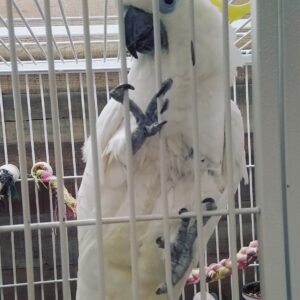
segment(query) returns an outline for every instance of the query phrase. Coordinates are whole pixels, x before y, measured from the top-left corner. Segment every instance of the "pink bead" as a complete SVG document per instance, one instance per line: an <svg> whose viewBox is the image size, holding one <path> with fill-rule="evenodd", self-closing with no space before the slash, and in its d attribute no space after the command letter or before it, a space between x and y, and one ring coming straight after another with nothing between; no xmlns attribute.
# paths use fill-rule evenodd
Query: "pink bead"
<svg viewBox="0 0 300 300"><path fill-rule="evenodd" d="M258 240L256 240L251 242L250 241L249 247L258 248Z"/></svg>
<svg viewBox="0 0 300 300"><path fill-rule="evenodd" d="M239 252L239 253L246 254L248 250L248 247L242 247L240 251Z"/></svg>

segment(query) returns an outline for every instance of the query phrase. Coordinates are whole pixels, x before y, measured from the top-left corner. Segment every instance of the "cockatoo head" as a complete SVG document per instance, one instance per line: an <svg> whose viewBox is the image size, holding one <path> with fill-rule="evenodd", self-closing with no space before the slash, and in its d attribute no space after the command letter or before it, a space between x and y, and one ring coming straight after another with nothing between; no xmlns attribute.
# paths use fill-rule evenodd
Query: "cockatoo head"
<svg viewBox="0 0 300 300"><path fill-rule="evenodd" d="M164 57L168 70L173 69L174 73L178 72L182 74L187 71L191 64L187 63L192 61L195 56L199 66L198 75L209 76L209 74L219 73L222 66L222 24L220 11L208 0L196 0L194 4L195 30L196 35L193 47L193 51L191 51L191 24L190 1L186 0L157 0L159 5L161 24L161 44L163 53L169 54ZM152 4L152 0L124 0L125 14L124 13L125 23L126 42L128 51L136 58L138 58L138 53L153 56L154 50ZM230 59L233 66L233 73L235 73L236 65L240 65L240 57L235 48ZM235 64L236 56L239 56L239 61ZM196 55L192 56L195 50ZM234 36L231 36L232 41ZM233 40L231 44L233 47Z"/></svg>
<svg viewBox="0 0 300 300"><path fill-rule="evenodd" d="M176 66L175 73L179 72L182 74L189 70L193 56L191 49L191 38L192 40L191 26L190 1L184 0L158 0L160 13L161 25L161 41L162 51L170 55L164 57L164 63L170 65L172 69ZM222 20L220 11L208 0L195 0L193 13L195 17L195 38L194 45L195 56L199 63L199 68L198 72L200 76L209 76L209 74L219 73L222 66ZM124 0L125 14L125 22L126 42L128 51L136 58L138 58L138 53L153 56L154 52L152 2L151 0ZM233 66L232 74L235 74L235 69L236 65L240 65L240 57L233 45L233 32L231 32L231 51L233 55L231 57L231 62ZM239 58L239 62L235 63L237 55Z"/></svg>

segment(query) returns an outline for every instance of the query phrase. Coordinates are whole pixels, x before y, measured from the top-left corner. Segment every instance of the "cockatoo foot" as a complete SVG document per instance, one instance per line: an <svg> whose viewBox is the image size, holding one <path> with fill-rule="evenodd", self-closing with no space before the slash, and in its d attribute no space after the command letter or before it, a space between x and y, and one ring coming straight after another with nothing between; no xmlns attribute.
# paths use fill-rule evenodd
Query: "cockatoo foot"
<svg viewBox="0 0 300 300"><path fill-rule="evenodd" d="M168 79L163 82L159 91L154 96L151 100L147 108L145 114L141 109L136 103L129 99L129 107L130 111L136 119L137 127L132 133L132 150L134 154L139 150L144 143L147 138L155 135L160 132L162 128L167 122L167 121L158 122L157 109L157 99L164 96L171 87L173 83L173 79ZM134 87L129 84L122 84L114 89L110 92L110 96L118 102L123 104L125 94L126 90L134 90ZM160 112L160 114L164 113L168 109L169 103L169 99L164 99Z"/></svg>
<svg viewBox="0 0 300 300"><path fill-rule="evenodd" d="M171 245L171 258L172 280L172 284L175 285L180 281L186 272L192 260L192 254L193 244L197 236L197 229L193 226L195 222L190 226L191 217L186 217L181 219L181 224L178 230L175 240ZM162 294L167 293L167 286L165 282L156 290L156 294ZM160 248L164 248L164 240L160 236L156 241L156 242ZM180 215L188 212L187 208L182 208L179 212Z"/></svg>
<svg viewBox="0 0 300 300"><path fill-rule="evenodd" d="M135 90L135 88L131 85L127 83L126 84L122 84L118 86L112 90L110 92L110 97L114 99L118 102L123 104L124 99L125 95L125 92L128 90Z"/></svg>
<svg viewBox="0 0 300 300"><path fill-rule="evenodd" d="M171 261L172 277L172 281L173 287L183 278L191 263L193 258L193 246L195 241L197 237L197 221L194 217L193 223L190 217L185 217L187 218L182 218L181 224L174 242L171 245ZM217 207L214 199L210 198L207 198L202 201L206 206L206 210L215 210ZM167 286L165 282L155 291L158 295L167 293ZM164 248L164 241L162 237L159 237L156 241L159 248ZM187 208L182 208L179 212L180 215L188 212ZM205 220L204 218L204 224L208 221L209 217Z"/></svg>

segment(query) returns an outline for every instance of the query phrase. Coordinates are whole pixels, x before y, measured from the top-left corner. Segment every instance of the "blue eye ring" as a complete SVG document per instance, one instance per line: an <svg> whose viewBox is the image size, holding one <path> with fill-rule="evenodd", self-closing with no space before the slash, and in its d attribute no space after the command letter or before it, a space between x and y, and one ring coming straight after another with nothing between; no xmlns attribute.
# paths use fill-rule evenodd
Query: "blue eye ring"
<svg viewBox="0 0 300 300"><path fill-rule="evenodd" d="M167 14L173 12L175 9L177 0L160 0L160 12L164 14Z"/></svg>

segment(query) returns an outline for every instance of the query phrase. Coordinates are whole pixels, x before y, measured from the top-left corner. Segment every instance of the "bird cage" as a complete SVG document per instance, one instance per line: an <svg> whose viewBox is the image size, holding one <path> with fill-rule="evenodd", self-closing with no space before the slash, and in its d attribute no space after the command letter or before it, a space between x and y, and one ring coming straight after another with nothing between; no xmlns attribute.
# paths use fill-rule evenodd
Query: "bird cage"
<svg viewBox="0 0 300 300"><path fill-rule="evenodd" d="M107 224L128 224L132 270L132 300L139 300L139 275L136 271L137 223L161 221L165 242L165 270L168 299L175 299L172 294L172 268L168 235L171 221L181 217L169 213L167 200L164 198L164 210L141 216L135 209L133 170L129 105L124 105L127 153L126 179L131 198L127 216L108 218L101 215L101 201L95 201L95 214L90 218L77 218L75 207L79 189L83 180L85 165L81 149L89 136L94 160L93 174L96 192L101 193L98 145L96 119L110 99L110 92L121 83L127 83L134 60L126 50L123 1L97 0L56 1L42 0L7 0L0 4L0 169L13 173L17 193L10 191L0 197L0 299L56 299L76 299L78 272L78 229L94 227L99 232L96 243L99 247L96 271L101 289L97 299L106 300L105 286L112 278L106 276L102 249L105 242L101 233ZM296 229L300 226L296 213L299 204L296 199L299 164L296 155L300 151L299 124L300 107L296 97L300 94L298 83L300 43L297 35L300 28L300 4L268 1L251 1L251 13L230 15L230 8L238 9L250 3L241 1L217 1L199 0L218 7L222 14L223 80L212 88L222 90L226 104L225 148L231 150L230 98L239 108L243 117L245 154L248 181L241 181L235 195L227 194L228 202L212 211L192 212L190 217L198 219L197 229L206 237L201 239L197 248L199 262L187 280L180 299L208 299L212 295L218 299L242 299L243 285L261 281L261 299L297 299L299 267L296 251L298 242ZM162 81L160 27L160 1L149 0L147 9L153 12L155 73L151 79L158 91ZM230 88L230 61L228 21L235 34L235 44L242 55L242 65L238 68L234 83ZM220 274L212 284L205 276L205 267L230 258L230 265L222 279ZM239 257L234 254L258 239L260 244L254 258L241 268L237 266ZM165 148L160 141L160 174L165 174ZM196 38L195 20L191 18L191 37ZM47 180L42 181L37 170L47 170ZM188 2L191 14L198 0ZM163 175L161 175L162 192L166 189ZM197 114L189 116L197 126ZM204 226L198 226L204 217ZM197 48L194 54L197 64Z"/></svg>

